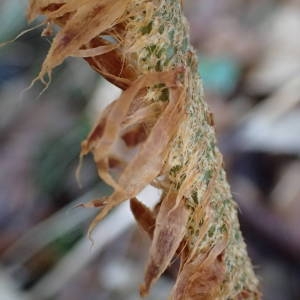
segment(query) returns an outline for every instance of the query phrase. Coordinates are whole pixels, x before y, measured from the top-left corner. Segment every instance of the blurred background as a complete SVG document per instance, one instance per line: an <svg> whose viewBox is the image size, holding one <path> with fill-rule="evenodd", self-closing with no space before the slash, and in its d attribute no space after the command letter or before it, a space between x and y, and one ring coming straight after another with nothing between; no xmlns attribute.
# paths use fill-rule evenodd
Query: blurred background
<svg viewBox="0 0 300 300"><path fill-rule="evenodd" d="M108 100L116 98L119 92L90 69L87 64L79 59L70 59L54 71L51 86L40 96L43 86L38 83L29 90L25 91L39 70L50 44L49 39L40 37L42 28L38 28L27 33L13 43L0 48L0 292L0 300L70 300L95 299L130 300L139 299L138 290L148 252L149 242L146 236L137 229L130 215L127 203L110 214L97 228L94 234L95 243L93 247L86 236L87 226L96 211L73 206L110 192L109 188L99 181L91 157L85 159L81 172L81 189L75 179L81 141L86 137L99 112ZM300 4L299 0L185 0L185 12L191 24L191 40L199 54L199 72L203 78L207 102L215 115L218 140L226 162L226 167L234 196L239 205L240 221L249 252L261 281L262 291L266 300L300 300L300 137ZM21 31L29 28L25 19L26 0L0 0L0 43L12 39ZM166 299L174 278L174 272L171 267L154 288L148 299Z"/></svg>

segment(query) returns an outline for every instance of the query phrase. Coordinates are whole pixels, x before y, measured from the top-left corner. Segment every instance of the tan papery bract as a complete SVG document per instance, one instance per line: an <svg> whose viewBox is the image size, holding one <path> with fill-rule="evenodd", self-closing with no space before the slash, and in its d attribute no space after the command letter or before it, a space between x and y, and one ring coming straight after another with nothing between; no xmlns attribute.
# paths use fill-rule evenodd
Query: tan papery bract
<svg viewBox="0 0 300 300"><path fill-rule="evenodd" d="M143 229L149 236L152 240L155 227L155 217L152 211L146 206L135 198L130 199L130 208L137 222L141 229Z"/></svg>
<svg viewBox="0 0 300 300"><path fill-rule="evenodd" d="M43 64L38 78L42 80L45 75L50 73L53 68L60 64L69 56L71 56L79 50L84 45L91 41L91 40L116 24L118 19L123 15L128 4L129 0L117 0L113 1L107 0L91 0L77 6L70 6L69 10L64 10L64 5L56 11L49 14L54 18L60 16L59 11L63 9L63 12L71 10L74 8L75 12L67 21L64 25L62 29L58 32L53 41L51 47ZM35 1L31 4L35 7ZM30 18L34 16L29 13ZM72 2L76 3L79 1L74 1Z"/></svg>
<svg viewBox="0 0 300 300"><path fill-rule="evenodd" d="M162 201L162 202L156 221L153 239L150 251L150 259L147 266L145 274L144 284L140 287L140 292L142 296L146 296L151 286L161 275L166 269L170 263L185 235L185 227L188 219L189 213L188 209L186 209L183 199L176 205L177 192L171 190Z"/></svg>
<svg viewBox="0 0 300 300"><path fill-rule="evenodd" d="M112 51L113 50L118 48L120 46L117 44L113 44L111 45L99 46L99 47L87 49L82 49L75 51L74 52L70 54L70 56L77 57L89 57L102 55Z"/></svg>
<svg viewBox="0 0 300 300"><path fill-rule="evenodd" d="M134 176L134 172L138 169L139 175L147 173L147 179L144 180L144 186L153 180L153 175L150 171L154 166L158 165L154 178L161 169L162 160L159 161L162 157L164 150L170 138L170 132L174 132L176 126L175 122L182 118L183 108L182 96L177 102L176 99L171 99L169 104L157 122L145 143L138 154L134 157L132 161L125 169L117 184L107 173L108 165L108 159L112 153L112 149L115 142L120 138L122 129L121 125L127 114L130 106L140 90L148 86L151 86L159 83L163 83L170 87L176 85L177 76L178 72L182 72L181 67L180 69L161 73L157 72L150 73L139 78L115 101L106 109L98 123L85 142L83 142L81 156L85 155L89 152L93 152L95 161L100 168L99 175L109 184L119 190L123 190L125 186L136 183L139 180ZM161 139L161 142L157 148L157 163L151 162L152 166L147 167L147 160L149 165L148 156L142 156L147 154ZM126 193L130 198L135 196L137 192ZM168 127L164 133L161 129L165 123ZM178 114L176 105L182 105ZM132 176L133 182L128 182L130 176ZM167 114L173 113L172 118ZM171 123L174 127L170 127ZM144 168L144 172L140 171ZM161 148L163 151L159 151Z"/></svg>
<svg viewBox="0 0 300 300"><path fill-rule="evenodd" d="M50 0L30 0L29 3L27 10L27 17L30 22L34 20L38 15L42 15L46 13L47 13L47 8L50 7L56 6L58 8L62 6L66 1L67 0L54 0L56 1Z"/></svg>
<svg viewBox="0 0 300 300"><path fill-rule="evenodd" d="M64 34L65 27L70 28L76 33L79 29L90 36L90 25L85 20L81 20L80 26L75 22L71 22L72 20L85 17L79 11L83 12L83 7L90 9L93 13L93 5L108 4L109 1L105 2L100 0L73 0L69 1L63 0L54 1L42 0L31 0L28 7L28 19L31 21L40 14L46 15L45 23L48 27L43 31L42 35L47 35L52 33L52 23L61 27L60 38L73 40L72 48L64 55L71 56L80 56L84 58L94 70L102 75L108 80L122 89L126 89L133 80L137 78L136 70L131 65L127 63L123 51L99 36L100 34L110 35L116 39L118 46L121 46L125 27L122 23L125 17L120 15L122 6L117 8L118 18L110 24L106 26L107 28L102 32L103 27L99 29L91 39L86 38L87 42L79 45L77 35L71 36ZM43 77L55 67L54 61L58 59L65 59L59 56L53 58L54 44L53 44L41 71L37 78L33 80L32 84L39 80L46 84ZM99 9L97 18L100 18L105 11ZM121 3L125 5L127 0L126 0ZM112 49L107 52L103 49ZM123 14L127 15L124 9ZM58 40L57 36L54 40ZM112 4L115 6L115 2Z"/></svg>
<svg viewBox="0 0 300 300"><path fill-rule="evenodd" d="M220 289L219 291L220 284L224 277L224 252L227 242L227 237L225 236L222 240L217 242L208 253L198 256L195 260L184 265L183 269L179 274L171 296L171 300L216 300L220 294Z"/></svg>
<svg viewBox="0 0 300 300"><path fill-rule="evenodd" d="M130 86L133 81L137 79L138 75L137 71L133 67L132 65L128 64L121 49L116 49L104 54L98 56L85 58L85 59L93 69L104 77L109 81L120 88L124 90ZM109 43L103 39L99 37L93 39L87 44L83 47L90 49L105 45L109 45Z"/></svg>
<svg viewBox="0 0 300 300"><path fill-rule="evenodd" d="M99 221L115 206L128 199L135 197L145 186L153 181L160 173L162 169L168 146L179 125L184 117L185 91L183 87L178 86L177 77L179 72L183 72L182 67L174 70L166 72L157 72L149 73L136 80L127 90L123 92L119 99L112 104L103 114L104 118L99 120L99 124L104 124L100 131L99 137L95 132L99 131L98 125L83 144L83 154L87 154L89 151L94 153L94 159L100 169L98 171L100 176L111 184L115 189L114 193L110 196L103 199L103 208L90 225L89 234L90 234ZM106 160L110 157L113 144L120 136L122 121L125 117L132 102L140 89L157 84L163 83L170 88L170 99L168 104L157 120L145 142L141 145L138 151L124 169L116 181L112 179L108 172L108 166ZM98 199L82 205L91 207L94 202L99 206L99 199ZM154 158L149 160L150 155ZM152 154L155 149L155 155Z"/></svg>

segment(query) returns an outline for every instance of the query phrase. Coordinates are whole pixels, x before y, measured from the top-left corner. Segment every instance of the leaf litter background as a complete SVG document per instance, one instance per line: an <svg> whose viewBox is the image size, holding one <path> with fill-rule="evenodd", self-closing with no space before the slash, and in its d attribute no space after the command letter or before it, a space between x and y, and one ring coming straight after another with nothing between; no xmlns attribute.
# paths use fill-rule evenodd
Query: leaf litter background
<svg viewBox="0 0 300 300"><path fill-rule="evenodd" d="M0 299L138 299L138 288L146 260L149 243L146 236L136 228L125 207L111 214L95 233L96 245L91 250L85 234L94 212L90 210L73 209L74 205L101 193L108 193L109 189L98 180L92 163L87 157L82 170L82 188L78 187L75 179L80 143L87 135L98 113L106 105L102 100L115 99L119 92L100 78L80 59L68 59L64 65L55 70L50 88L39 98L42 85L35 86L21 97L22 92L38 72L49 45L47 38L40 39L41 28L27 34L12 44L0 49L0 189L0 228L1 232L0 247L1 262L0 271ZM300 27L300 4L296 1L255 0L251 1L233 0L185 0L185 9L191 24L192 42L199 52L200 66L199 71L204 81L206 98L215 114L219 143L224 154L233 192L240 208L240 219L250 254L260 276L265 299L300 299L300 233L299 229L300 197L300 165L299 161L300 141L298 134L300 127L300 108L299 103L300 43L297 37ZM0 4L0 42L11 39L27 27L24 15L26 1L2 0ZM154 288L148 299L166 299L176 271L176 261L170 269Z"/></svg>

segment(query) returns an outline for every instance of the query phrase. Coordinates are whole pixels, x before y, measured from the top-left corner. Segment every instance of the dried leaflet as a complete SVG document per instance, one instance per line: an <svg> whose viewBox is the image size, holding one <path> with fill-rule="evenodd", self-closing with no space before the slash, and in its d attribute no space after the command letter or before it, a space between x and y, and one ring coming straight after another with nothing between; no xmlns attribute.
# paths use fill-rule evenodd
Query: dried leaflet
<svg viewBox="0 0 300 300"><path fill-rule="evenodd" d="M161 275L176 255L181 256L181 265L171 298L175 300L218 299L259 299L258 282L253 271L239 227L236 210L222 164L222 156L217 148L212 116L203 98L202 85L197 72L197 60L188 38L186 21L182 15L181 0L161 0L157 1L139 0L77 0L61 1L31 0L28 15L31 20L40 14L46 15L47 33L52 23L60 27L37 79L41 79L68 56L79 56L84 58L94 70L116 85L124 90L123 94L104 111L96 125L82 145L81 157L91 152L94 156L99 176L115 189L111 196L86 203L82 206L102 208L90 226L89 233L112 208L127 199L131 199L131 208L138 223L153 239L141 294L147 294L151 286ZM162 189L164 197L153 213L134 197L148 184L153 184Z"/></svg>

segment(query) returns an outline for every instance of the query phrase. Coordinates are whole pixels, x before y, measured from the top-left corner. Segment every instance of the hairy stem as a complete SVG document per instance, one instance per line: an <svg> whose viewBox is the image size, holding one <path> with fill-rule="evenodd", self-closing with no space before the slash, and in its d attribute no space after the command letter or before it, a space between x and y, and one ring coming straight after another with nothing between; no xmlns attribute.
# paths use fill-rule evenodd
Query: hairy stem
<svg viewBox="0 0 300 300"><path fill-rule="evenodd" d="M189 247L188 257L183 268L189 268L200 257L207 255L217 244L221 240L226 237L226 245L223 256L224 276L219 283L218 291L212 299L229 299L233 298L258 299L257 280L254 274L239 227L236 209L222 164L222 156L217 147L213 118L204 100L202 84L199 78L197 70L197 58L190 44L187 23L182 14L181 1L167 0L153 2L145 1L132 1L132 11L137 12L132 20L128 25L125 41L128 48L128 55L134 62L138 73L146 73L150 70L165 71L177 66L185 66L185 77L183 81L187 91L187 100L185 109L187 116L182 122L172 142L167 160L168 164L168 182L182 192L186 205L189 209L190 215L186 230L186 237ZM178 287L182 280L188 282L183 273L178 276ZM160 94L152 91L151 96L159 100ZM201 263L195 273L201 272ZM197 282L193 283L197 287Z"/></svg>
<svg viewBox="0 0 300 300"><path fill-rule="evenodd" d="M109 197L92 201L84 206L103 207L92 224L92 228L115 206L131 197L131 208L139 224L153 239L141 294L147 294L151 286L165 270L175 255L181 258L181 266L171 295L171 299L259 299L258 282L253 271L239 227L236 209L223 167L223 158L217 146L213 117L204 100L202 84L197 71L197 58L190 44L187 23L183 15L181 0L117 0L113 2L106 0L61 0L54 2L43 0L31 0L29 8L30 19L41 13L47 16L47 22L59 25L62 29L56 36L38 78L42 79L67 57L77 53L91 56L85 58L93 69L124 90L122 96L104 111L95 127L82 145L82 155L92 152L101 178L114 187L114 193ZM162 201L153 213L140 203L135 197L148 183L163 189ZM122 151L117 147L121 142L123 146Z"/></svg>

